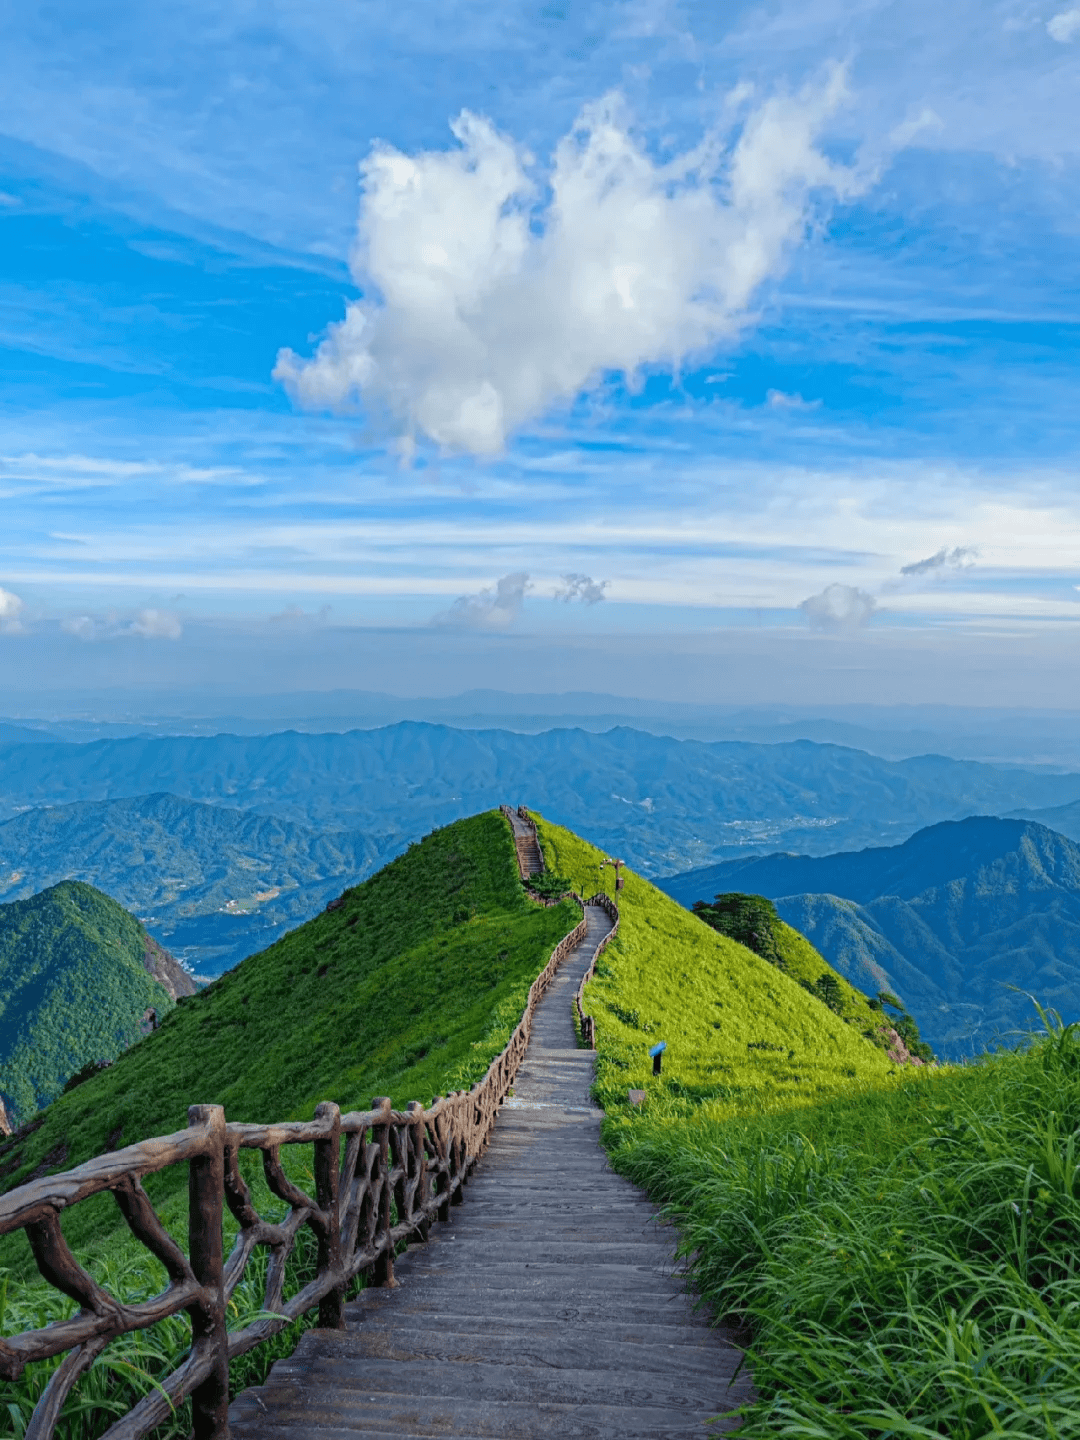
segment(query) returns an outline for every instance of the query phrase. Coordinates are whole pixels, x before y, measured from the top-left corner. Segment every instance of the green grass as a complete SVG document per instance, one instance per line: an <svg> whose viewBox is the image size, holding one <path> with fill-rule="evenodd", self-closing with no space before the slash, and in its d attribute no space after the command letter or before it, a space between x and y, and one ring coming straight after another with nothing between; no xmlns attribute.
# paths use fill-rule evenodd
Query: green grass
<svg viewBox="0 0 1080 1440"><path fill-rule="evenodd" d="M615 1168L647 1188L680 1224L693 1282L718 1316L734 1316L750 1327L749 1358L759 1394L740 1433L748 1437L947 1437L951 1440L1080 1436L1080 1038L1077 1027L1057 1027L1027 1050L998 1055L968 1067L905 1073L900 1084L838 1097L814 1107L717 1119L704 1108L695 1116L673 1115L658 1107L633 1126L607 1126Z"/></svg>
<svg viewBox="0 0 1080 1440"><path fill-rule="evenodd" d="M909 1053L926 1062L934 1060L932 1049L922 1040L916 1023L895 997L883 991L872 1000L824 961L822 956L803 935L780 919L773 904L763 896L732 893L716 896L714 903L696 902L692 912L710 926L749 947L797 981L807 991L817 996L837 1015L886 1052L894 1043L891 1032L895 1029L906 1044ZM883 1008L882 997L897 1013L888 1015Z"/></svg>
<svg viewBox="0 0 1080 1440"><path fill-rule="evenodd" d="M803 970L815 979L830 968L809 943L785 926L783 941L791 973L786 973L742 945L717 932L640 877L624 869L625 887L618 895L621 925L586 991L586 1009L597 1019L597 1097L611 1117L634 1124L627 1097L629 1087L647 1090L645 1109L663 1103L666 1113L692 1113L704 1102L717 1114L737 1114L746 1107L806 1105L866 1082L895 1083L896 1068L863 1034L859 1024L850 1024L799 983ZM569 831L538 818L538 828L547 866L592 891L597 887L602 853ZM666 1040L662 1076L654 1079L648 1048ZM837 975L843 994L858 995ZM860 1005L853 997L847 1004L854 1014ZM610 870L603 872L610 891Z"/></svg>
<svg viewBox="0 0 1080 1440"><path fill-rule="evenodd" d="M230 1121L262 1121L309 1118L320 1099L334 1099L344 1108L366 1108L374 1094L389 1094L397 1107L474 1083L505 1044L524 1009L528 989L557 943L579 920L581 911L571 901L545 909L524 897L509 829L501 815L489 812L438 830L344 897L344 905L309 922L177 1007L158 1030L101 1072L48 1107L41 1127L1 1157L8 1189L62 1145L68 1149L49 1169L68 1168L106 1149L184 1127L190 1103L222 1103ZM96 1275L113 1275L128 1300L161 1289L162 1274L128 1234L108 1195L75 1206L64 1218L64 1232L76 1254ZM0 1267L7 1271L7 1329L70 1313L70 1304L38 1282L26 1239L20 1234L0 1240ZM147 1179L147 1189L169 1229L186 1243L186 1167L179 1166ZM150 1351L156 1344L176 1359L184 1352L186 1321L123 1343L145 1357L149 1374L163 1373ZM0 1434L17 1434L53 1365L30 1366L14 1403L22 1420L0 1413ZM266 1190L257 1155L243 1151L241 1164L263 1214L282 1209ZM81 1389L131 1400L108 1369L109 1347ZM295 1344L295 1331L239 1362L247 1379ZM293 1146L282 1155L296 1182L311 1187L311 1147ZM74 1403L60 1433L67 1440L88 1440L105 1426L76 1414ZM255 1278L238 1297L231 1327L259 1305ZM299 1254L287 1294L300 1283L311 1256ZM234 1227L228 1218L225 1244L231 1244Z"/></svg>

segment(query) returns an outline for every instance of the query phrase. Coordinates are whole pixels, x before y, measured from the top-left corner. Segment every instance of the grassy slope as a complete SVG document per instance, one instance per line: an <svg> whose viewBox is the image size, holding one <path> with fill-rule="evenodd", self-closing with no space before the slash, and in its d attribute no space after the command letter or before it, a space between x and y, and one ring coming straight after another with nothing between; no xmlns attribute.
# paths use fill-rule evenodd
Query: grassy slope
<svg viewBox="0 0 1080 1440"><path fill-rule="evenodd" d="M996 1055L968 1068L896 1069L857 1030L863 1018L857 1001L848 1027L801 987L684 911L669 912L650 888L631 876L620 898L621 933L601 962L607 972L587 993L598 1022L598 1082L609 1112L603 1131L615 1168L646 1188L679 1221L690 1275L715 1314L747 1323L757 1398L747 1406L740 1434L748 1440L871 1440L881 1436L952 1440L1080 1436L1080 1265L1080 1026L1054 1027L1028 1051ZM579 880L595 874L598 854L566 832L541 827L549 860ZM791 1036L792 1068L808 1075L798 1086L785 1079L786 1057L740 1049L750 1036L775 1041ZM655 1037L669 1040L662 1084L647 1078L645 1048ZM788 957L821 974L821 958L789 940ZM633 1111L623 1102L627 1083L648 1088L647 1104ZM721 1028L709 1047L717 997ZM639 1011L637 1026L620 1019L617 1011Z"/></svg>
<svg viewBox="0 0 1080 1440"><path fill-rule="evenodd" d="M587 1008L596 1016L598 1035L597 1094L606 1110L626 1116L627 1088L646 1088L653 1102L688 1110L707 1100L717 1113L735 1113L749 1105L773 1107L810 1103L861 1081L888 1082L896 1068L863 1035L859 1024L849 1025L797 982L802 968L812 980L830 967L795 931L784 936L793 975L787 975L741 945L717 933L639 876L624 871L627 880L620 896L620 932L601 960L596 977L587 989ZM537 822L548 866L578 883L594 884L602 853L560 826ZM661 1080L653 1080L647 1048L661 1039L667 1042ZM857 1001L849 999L853 1014L860 1012ZM838 976L846 996L852 989Z"/></svg>
<svg viewBox="0 0 1080 1440"><path fill-rule="evenodd" d="M13 1123L23 1123L58 1096L66 1080L88 1063L111 1058L140 1039L142 1017L149 1006L160 1016L173 1009L173 998L144 968L147 935L137 920L112 899L88 885L68 880L25 900L0 905L0 1088Z"/></svg>
<svg viewBox="0 0 1080 1440"><path fill-rule="evenodd" d="M680 1223L694 1281L717 1315L734 1314L751 1326L750 1357L759 1394L740 1432L746 1439L861 1440L881 1436L988 1440L992 1436L1080 1436L1080 1272L1080 1170L1077 1147L1080 1112L1080 1026L1054 1030L1026 1051L999 1054L968 1067L906 1072L900 1085L863 1088L813 1107L719 1119L702 1110L667 1123L658 1114L608 1134L615 1166L668 1206Z"/></svg>
<svg viewBox="0 0 1080 1440"><path fill-rule="evenodd" d="M184 1127L189 1103L221 1103L232 1121L262 1121L310 1117L320 1099L334 1099L345 1108L366 1108L374 1094L390 1094L396 1105L465 1086L479 1078L520 1017L529 986L559 939L577 923L580 912L571 902L545 910L523 897L509 831L498 813L487 813L437 831L345 896L343 907L317 917L181 1004L157 1031L120 1057L115 1065L50 1106L43 1126L22 1143L19 1168L2 1182L7 1189L63 1141L68 1145L65 1168L106 1149L106 1137L120 1129L119 1145ZM66 1217L65 1230L77 1249L109 1250L114 1224L100 1232L108 1213L89 1202ZM150 1188L172 1224L184 1228L186 1177L178 1168L151 1179ZM28 1250L13 1241L0 1242L0 1261L27 1275Z"/></svg>

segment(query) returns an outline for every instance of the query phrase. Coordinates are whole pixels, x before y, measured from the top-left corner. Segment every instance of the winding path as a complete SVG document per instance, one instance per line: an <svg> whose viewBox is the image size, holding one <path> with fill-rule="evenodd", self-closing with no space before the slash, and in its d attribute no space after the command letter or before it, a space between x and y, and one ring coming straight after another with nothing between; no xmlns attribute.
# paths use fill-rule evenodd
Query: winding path
<svg viewBox="0 0 1080 1440"><path fill-rule="evenodd" d="M572 995L612 922L599 907L589 905L587 935L568 956L536 1012L528 1052L492 1139L448 1225L434 1226L427 1244L413 1246L396 1263L398 1289L367 1289L346 1310L347 1330L309 1330L290 1358L276 1362L265 1386L244 1391L229 1409L235 1440L309 1440L313 1437L470 1437L474 1440L560 1440L564 1437L629 1440L724 1433L737 1427L736 1419L709 1425L710 1417L729 1411L750 1393L746 1373L730 1384L741 1357L730 1339L695 1312L675 1268L675 1233L654 1221L654 1207L636 1187L610 1170L598 1139L601 1112L589 1099L594 1053L577 1048L572 1019Z"/></svg>

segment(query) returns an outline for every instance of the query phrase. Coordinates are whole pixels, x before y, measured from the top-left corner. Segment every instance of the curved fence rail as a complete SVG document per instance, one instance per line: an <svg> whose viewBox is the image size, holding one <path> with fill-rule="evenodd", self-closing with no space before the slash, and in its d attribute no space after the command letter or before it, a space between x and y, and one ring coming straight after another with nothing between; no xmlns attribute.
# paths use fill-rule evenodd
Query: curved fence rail
<svg viewBox="0 0 1080 1440"><path fill-rule="evenodd" d="M530 989L524 1013L509 1042L473 1089L394 1111L388 1098L377 1097L368 1111L341 1113L336 1103L321 1102L312 1121L265 1125L227 1123L222 1106L191 1106L186 1131L143 1141L0 1195L0 1235L23 1229L42 1277L81 1307L73 1318L0 1339L0 1379L15 1380L27 1364L67 1352L39 1400L23 1440L51 1440L66 1396L110 1341L184 1311L191 1317L192 1345L185 1361L106 1432L105 1440L137 1440L168 1419L175 1406L192 1399L194 1440L227 1440L228 1361L251 1350L318 1305L320 1326L342 1328L345 1289L363 1271L375 1285L394 1285L393 1258L398 1242L425 1239L431 1222L445 1220L487 1144L499 1110L526 1053L535 1008L565 957L588 932L584 918L558 945ZM60 1228L62 1212L101 1192L109 1192L136 1239L163 1264L169 1283L155 1299L125 1305L98 1284L74 1256ZM147 1175L185 1161L189 1168L189 1254L185 1254L158 1217L142 1183ZM262 1246L270 1252L261 1316L239 1331L226 1331L227 1307L253 1255ZM258 1149L269 1191L289 1207L285 1219L273 1222L258 1214L238 1162L242 1149ZM284 1299L285 1265L305 1224L317 1242L317 1274L297 1295ZM281 1167L281 1148L293 1144L314 1145L313 1196L296 1187ZM223 1218L226 1204L239 1228L230 1254L223 1256Z"/></svg>
<svg viewBox="0 0 1080 1440"><path fill-rule="evenodd" d="M610 897L601 892L588 902L600 906L614 923L610 932L600 940L590 966L583 976L575 995L575 1004L583 1042L591 1049L596 1050L596 1026L594 1017L583 1010L585 985L593 978L600 955L617 934L620 921L618 906Z"/></svg>

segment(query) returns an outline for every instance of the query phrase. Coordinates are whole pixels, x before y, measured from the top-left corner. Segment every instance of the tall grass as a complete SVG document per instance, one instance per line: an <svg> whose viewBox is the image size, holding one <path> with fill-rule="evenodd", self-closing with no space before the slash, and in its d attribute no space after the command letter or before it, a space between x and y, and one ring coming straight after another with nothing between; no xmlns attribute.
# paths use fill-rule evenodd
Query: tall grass
<svg viewBox="0 0 1080 1440"><path fill-rule="evenodd" d="M952 1440L1080 1436L1080 1030L1049 1017L1046 1032L1025 1050L990 1057L968 1068L908 1075L898 1087L872 1088L792 1112L718 1118L704 1105L695 1116L665 1114L663 1096L649 1097L650 1114L610 1120L605 1131L616 1168L648 1189L679 1224L692 1279L717 1316L735 1317L750 1328L749 1355L759 1396L745 1410L746 1437L948 1437Z"/></svg>

